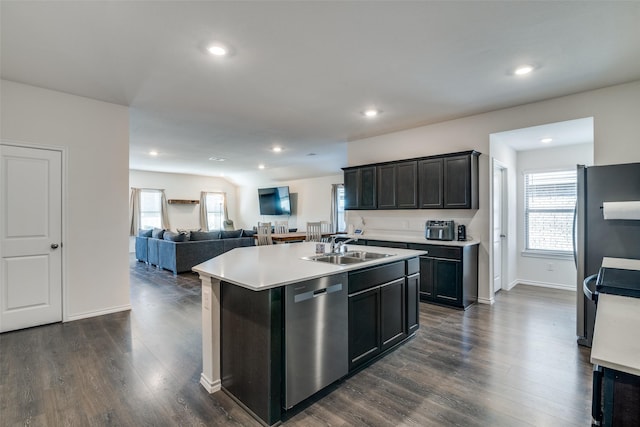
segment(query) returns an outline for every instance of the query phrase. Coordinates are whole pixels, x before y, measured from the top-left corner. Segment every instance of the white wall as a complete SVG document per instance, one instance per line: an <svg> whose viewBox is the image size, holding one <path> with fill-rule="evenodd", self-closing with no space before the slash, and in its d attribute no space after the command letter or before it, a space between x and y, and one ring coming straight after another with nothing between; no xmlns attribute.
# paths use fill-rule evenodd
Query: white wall
<svg viewBox="0 0 640 427"><path fill-rule="evenodd" d="M241 224L243 228L251 228L259 222L271 222L289 220L289 228L297 228L304 231L307 221L330 221L331 191L332 184L343 183L343 174L322 177L288 181L270 182L262 182L244 186L238 189L239 212L237 224ZM258 195L258 188L289 185L290 193L296 193L297 200L292 208L292 216L265 216L259 214Z"/></svg>
<svg viewBox="0 0 640 427"><path fill-rule="evenodd" d="M593 165L593 144L579 144L552 148L517 152L518 167L517 180L517 222L518 282L523 283L575 290L576 278L576 270L573 258L569 259L527 256L522 253L525 246L524 201L524 173L528 172L550 170L575 169L576 164Z"/></svg>
<svg viewBox="0 0 640 427"><path fill-rule="evenodd" d="M66 238L63 242L64 283L63 320L71 320L123 310L130 309L129 289L128 232L128 190L129 124L127 107L102 102L2 80L0 94L1 119L0 124L0 136L1 140L48 146L62 147L66 149L66 220L63 225L63 234Z"/></svg>
<svg viewBox="0 0 640 427"><path fill-rule="evenodd" d="M640 146L637 142L640 134L640 81L524 105L402 131L356 141L348 142L348 166L475 149L485 154L479 158L480 194L480 207L469 221L469 233L481 240L479 255L479 301L484 302L493 301L493 293L490 287L489 270L490 230L489 212L490 196L489 192L490 174L489 161L490 135L494 133L550 123L587 117L594 117L594 156L595 164L627 163L640 161ZM420 217L432 214L427 211L417 211L414 215Z"/></svg>
<svg viewBox="0 0 640 427"><path fill-rule="evenodd" d="M129 181L130 187L164 189L167 199L177 199L200 200L200 191L215 192L226 192L229 218L233 220L236 228L241 228L236 220L238 215L237 192L237 187L223 178L194 175L141 171L137 170L129 170ZM190 205L170 204L168 207L171 230L182 229L199 229L199 212L200 204ZM134 251L134 238L130 238L129 251Z"/></svg>

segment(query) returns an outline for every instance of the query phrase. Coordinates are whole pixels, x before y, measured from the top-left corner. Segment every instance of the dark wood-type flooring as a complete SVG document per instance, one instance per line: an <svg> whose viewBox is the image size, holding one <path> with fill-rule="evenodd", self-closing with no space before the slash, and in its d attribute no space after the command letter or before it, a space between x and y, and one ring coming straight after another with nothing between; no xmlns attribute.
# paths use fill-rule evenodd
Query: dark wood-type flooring
<svg viewBox="0 0 640 427"><path fill-rule="evenodd" d="M576 346L574 293L519 285L512 290L499 293L493 306L479 304L462 311L421 303L420 328L415 339L343 382L320 400L303 409L284 423L293 426L585 426L590 424L591 368L588 349ZM131 260L131 291L132 311L0 334L0 426L167 426L220 425L253 426L260 425L221 391L210 396L199 384L201 365L200 282L195 274L174 275Z"/></svg>

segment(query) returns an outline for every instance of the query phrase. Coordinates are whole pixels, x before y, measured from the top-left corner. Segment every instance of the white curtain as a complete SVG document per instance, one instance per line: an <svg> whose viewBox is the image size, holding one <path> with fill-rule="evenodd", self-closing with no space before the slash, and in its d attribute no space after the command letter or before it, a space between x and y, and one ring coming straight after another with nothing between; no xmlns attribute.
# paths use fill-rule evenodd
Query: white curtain
<svg viewBox="0 0 640 427"><path fill-rule="evenodd" d="M166 197L165 192L164 190L159 190L161 193L161 207L160 205L161 211L160 210L161 216L161 220L162 228L166 230L170 230L170 224L168 214L168 205Z"/></svg>
<svg viewBox="0 0 640 427"><path fill-rule="evenodd" d="M140 198L141 188L131 188L130 205L130 211L129 209L130 217L130 236L136 236L140 227Z"/></svg>
<svg viewBox="0 0 640 427"><path fill-rule="evenodd" d="M339 226L338 221L338 206L337 201L338 187L342 184L332 184L331 191L331 201L330 206L331 210L330 215L330 223L333 229L334 230L330 230L334 232L340 231L338 229Z"/></svg>
<svg viewBox="0 0 640 427"><path fill-rule="evenodd" d="M200 227L202 231L209 231L208 227L207 208L207 195L208 193L204 191L201 191L200 198Z"/></svg>

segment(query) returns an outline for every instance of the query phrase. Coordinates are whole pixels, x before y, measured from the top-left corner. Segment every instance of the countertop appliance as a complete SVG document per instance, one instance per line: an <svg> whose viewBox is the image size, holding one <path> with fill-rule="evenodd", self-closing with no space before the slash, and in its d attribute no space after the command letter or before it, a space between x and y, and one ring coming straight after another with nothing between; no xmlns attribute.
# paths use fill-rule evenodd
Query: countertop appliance
<svg viewBox="0 0 640 427"><path fill-rule="evenodd" d="M285 380L284 407L288 409L325 387L348 374L348 277L346 272L299 283L285 287L285 319L284 323L285 335Z"/></svg>
<svg viewBox="0 0 640 427"><path fill-rule="evenodd" d="M574 254L577 271L577 328L578 344L590 347L592 343L596 309L595 303L583 291L584 287L592 287L591 292L595 291L597 286L596 276L589 280L590 276L598 274L604 257L636 259L640 258L640 220L604 220L603 203L640 200L640 163L626 164L587 167L579 165L577 171L577 203L574 218Z"/></svg>
<svg viewBox="0 0 640 427"><path fill-rule="evenodd" d="M429 240L441 240L450 241L454 239L455 234L454 227L454 221L450 220L428 220L425 225L425 238Z"/></svg>

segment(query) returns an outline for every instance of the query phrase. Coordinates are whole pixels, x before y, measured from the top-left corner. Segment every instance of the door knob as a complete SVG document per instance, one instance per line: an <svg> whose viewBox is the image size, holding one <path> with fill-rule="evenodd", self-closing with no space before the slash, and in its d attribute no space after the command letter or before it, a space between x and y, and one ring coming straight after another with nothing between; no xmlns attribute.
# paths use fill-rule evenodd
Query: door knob
<svg viewBox="0 0 640 427"><path fill-rule="evenodd" d="M57 249L59 246L58 244L54 243L49 246L53 249Z"/></svg>

